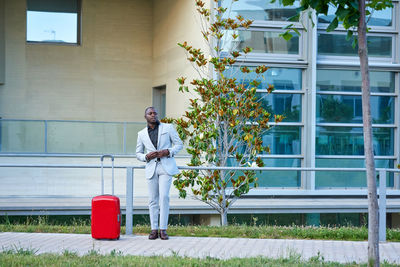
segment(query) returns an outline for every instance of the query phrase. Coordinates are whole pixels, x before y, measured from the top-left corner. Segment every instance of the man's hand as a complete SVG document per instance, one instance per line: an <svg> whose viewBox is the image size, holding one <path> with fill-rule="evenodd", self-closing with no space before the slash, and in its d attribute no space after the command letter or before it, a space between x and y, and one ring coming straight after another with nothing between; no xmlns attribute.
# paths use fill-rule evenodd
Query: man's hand
<svg viewBox="0 0 400 267"><path fill-rule="evenodd" d="M149 161L155 158L157 158L168 157L169 155L169 150L167 149L163 149L165 150L158 151L154 151L147 154L146 155L146 160Z"/></svg>
<svg viewBox="0 0 400 267"><path fill-rule="evenodd" d="M164 157L168 157L169 155L169 150L167 149L165 149L158 152L158 157L160 158Z"/></svg>
<svg viewBox="0 0 400 267"><path fill-rule="evenodd" d="M147 154L146 155L146 159L149 161L160 156L158 155L159 153L158 151L155 151L151 152Z"/></svg>

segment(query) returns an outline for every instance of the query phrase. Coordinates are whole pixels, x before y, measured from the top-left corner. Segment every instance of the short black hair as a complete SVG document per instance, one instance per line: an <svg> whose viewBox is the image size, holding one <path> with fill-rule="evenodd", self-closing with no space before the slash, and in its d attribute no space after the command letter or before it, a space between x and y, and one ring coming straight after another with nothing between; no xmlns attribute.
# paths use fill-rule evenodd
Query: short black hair
<svg viewBox="0 0 400 267"><path fill-rule="evenodd" d="M156 107L151 106L149 108L148 106L145 110L145 115L146 115L148 110L151 109L157 110L154 108Z"/></svg>

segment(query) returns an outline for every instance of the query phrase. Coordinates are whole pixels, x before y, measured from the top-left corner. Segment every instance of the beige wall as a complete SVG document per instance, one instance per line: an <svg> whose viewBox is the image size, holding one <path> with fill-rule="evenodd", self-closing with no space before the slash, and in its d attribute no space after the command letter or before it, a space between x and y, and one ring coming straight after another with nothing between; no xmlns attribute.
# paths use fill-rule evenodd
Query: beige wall
<svg viewBox="0 0 400 267"><path fill-rule="evenodd" d="M4 26L4 18L5 14L4 9L4 0L0 0L0 84L2 84L4 83L5 75L5 45Z"/></svg>
<svg viewBox="0 0 400 267"><path fill-rule="evenodd" d="M195 8L194 0L154 0L154 10L153 23L154 27L153 42L153 86L166 85L167 98L166 109L167 116L177 117L182 115L188 103L189 94L183 94L178 91L179 87L176 78L183 76L188 77L188 82L191 77L195 77L196 74L191 64L186 60L185 51L176 44L185 41L197 48L204 48L200 30L200 20Z"/></svg>
<svg viewBox="0 0 400 267"><path fill-rule="evenodd" d="M122 121L143 121L143 109L151 104L152 56L153 1L133 0L82 0L82 44L78 46L70 46L43 44L25 44L26 20L26 0L5 0L5 77L6 83L0 86L0 117L18 119L44 119Z"/></svg>
<svg viewBox="0 0 400 267"><path fill-rule="evenodd" d="M5 77L6 83L0 86L0 117L12 119L48 119L71 120L116 121L143 121L143 109L152 104L152 87L167 85L167 116L177 117L182 115L187 105L189 95L178 92L177 77L183 76L194 77L195 71L186 59L184 51L176 43L186 41L196 47L202 44L198 14L195 10L194 1L188 0L82 0L82 44L78 46L43 44L27 44L25 40L26 36L26 0L0 0L4 2L5 10Z"/></svg>

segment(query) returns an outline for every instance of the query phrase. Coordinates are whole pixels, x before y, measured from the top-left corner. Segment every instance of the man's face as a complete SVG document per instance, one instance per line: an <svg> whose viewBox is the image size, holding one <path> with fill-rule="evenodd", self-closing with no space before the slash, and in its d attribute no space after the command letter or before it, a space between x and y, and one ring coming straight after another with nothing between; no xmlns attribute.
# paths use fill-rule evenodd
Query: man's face
<svg viewBox="0 0 400 267"><path fill-rule="evenodd" d="M158 120L158 115L156 110L152 108L151 108L147 110L145 116L145 120L146 118L147 123L152 124L156 123Z"/></svg>

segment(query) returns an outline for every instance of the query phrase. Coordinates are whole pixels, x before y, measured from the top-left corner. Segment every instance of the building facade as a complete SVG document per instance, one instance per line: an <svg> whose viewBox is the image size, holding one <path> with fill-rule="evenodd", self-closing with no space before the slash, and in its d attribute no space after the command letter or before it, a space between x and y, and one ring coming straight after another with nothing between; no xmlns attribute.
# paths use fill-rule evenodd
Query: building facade
<svg viewBox="0 0 400 267"><path fill-rule="evenodd" d="M194 77L195 73L186 61L184 53L177 43L184 41L203 48L198 20L193 1L183 0L154 0L150 1L128 0L109 1L103 0L66 0L50 1L28 0L0 0L0 115L1 119L0 152L4 161L31 159L30 155L35 154L38 162L43 157L66 155L83 157L107 153L119 155L126 162L133 163L137 131L143 126L143 108L155 104L166 116L177 117L184 113L188 97L179 93L176 78L182 76ZM233 4L229 15L239 15L255 21L248 30L239 30L238 47L253 46L253 52L243 60L250 67L264 64L270 67L258 90L260 101L271 113L284 115L286 119L265 135L264 140L271 147L271 153L263 155L266 165L272 167L323 167L354 168L364 167L361 101L361 77L357 52L346 38L346 32L341 25L333 32L326 32L327 25L332 21L335 10L330 8L328 15L304 15L294 26L300 33L287 42L280 35L288 24L287 18L295 14L298 1L291 8L258 0L241 0ZM400 163L400 97L400 3L395 0L392 8L373 12L369 19L368 45L371 80L371 97L375 159L377 168L392 168ZM365 195L366 181L364 173L283 171L279 172L264 172L259 176L260 188L249 193L255 195L301 195L304 191L323 196L328 190L330 195ZM40 26L34 19L40 12L72 14L73 26L72 39L59 40L61 31L50 25ZM387 174L388 194L400 196L399 175ZM273 84L276 90L271 94L267 93L268 84ZM221 5L229 7L231 1L225 0ZM245 78L238 75L237 79L246 83ZM186 162L184 154L180 162Z"/></svg>

